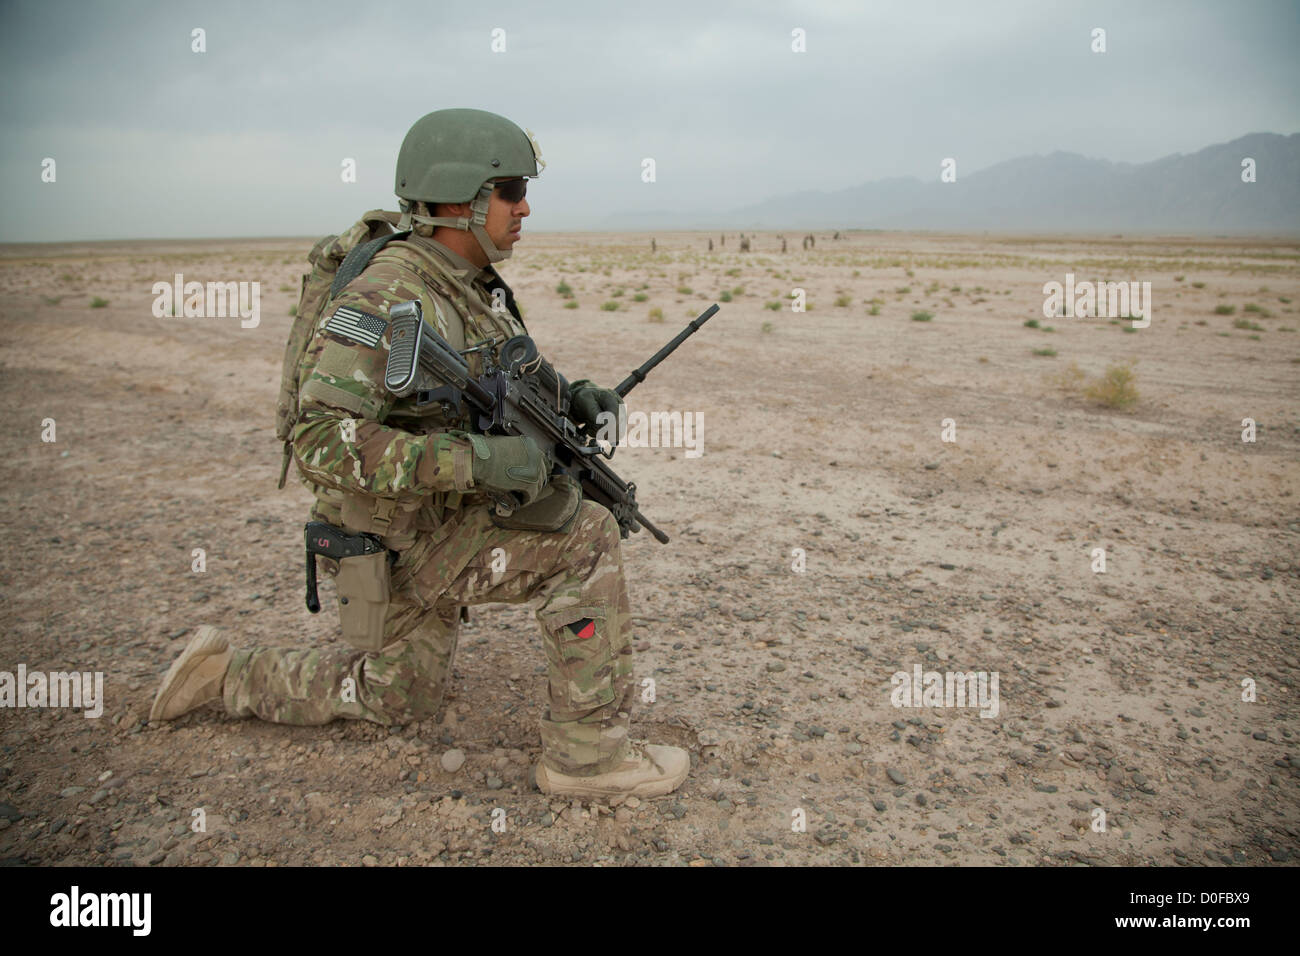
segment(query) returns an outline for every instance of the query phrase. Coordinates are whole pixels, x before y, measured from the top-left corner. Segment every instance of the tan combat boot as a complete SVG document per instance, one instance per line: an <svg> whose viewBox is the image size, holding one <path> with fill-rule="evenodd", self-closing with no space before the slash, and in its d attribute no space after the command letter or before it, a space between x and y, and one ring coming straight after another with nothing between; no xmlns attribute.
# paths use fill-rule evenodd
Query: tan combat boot
<svg viewBox="0 0 1300 956"><path fill-rule="evenodd" d="M545 793L591 799L597 799L621 795L650 798L667 794L679 787L689 773L690 762L688 753L683 749L673 746L635 743L630 746L628 756L622 765L608 772L593 776L570 776L548 768L544 763L539 763L536 772L536 782L539 789Z"/></svg>
<svg viewBox="0 0 1300 956"><path fill-rule="evenodd" d="M172 720L222 696L225 674L233 655L226 639L212 626L201 626L184 650L173 663L163 679L150 713L150 720Z"/></svg>

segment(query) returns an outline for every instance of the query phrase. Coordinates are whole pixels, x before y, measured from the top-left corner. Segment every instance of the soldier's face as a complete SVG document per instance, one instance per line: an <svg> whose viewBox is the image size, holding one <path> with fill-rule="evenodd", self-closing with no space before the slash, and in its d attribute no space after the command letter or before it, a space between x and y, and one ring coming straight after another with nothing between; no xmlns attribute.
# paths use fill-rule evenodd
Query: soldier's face
<svg viewBox="0 0 1300 956"><path fill-rule="evenodd" d="M504 251L511 249L521 236L522 220L530 214L530 208L526 199L521 197L516 201L511 201L503 196L503 192L509 194L513 190L509 188L497 188L493 191L486 220L485 228L496 247Z"/></svg>

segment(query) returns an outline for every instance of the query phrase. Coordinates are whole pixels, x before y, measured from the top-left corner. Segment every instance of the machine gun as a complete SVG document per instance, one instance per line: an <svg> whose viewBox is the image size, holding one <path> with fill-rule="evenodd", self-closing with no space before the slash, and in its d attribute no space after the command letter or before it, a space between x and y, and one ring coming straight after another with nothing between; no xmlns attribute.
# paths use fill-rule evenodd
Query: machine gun
<svg viewBox="0 0 1300 956"><path fill-rule="evenodd" d="M563 473L577 481L585 497L607 508L617 520L623 537L644 527L661 543L668 543L669 537L647 520L637 507L635 484L621 479L607 463L617 446L606 449L569 417L568 383L538 352L530 336L510 337L501 347L497 361L484 349L482 375L473 377L464 358L423 319L420 301L410 301L390 309L390 348L384 379L385 388L401 398L417 392L417 405L439 400L453 407L469 406L477 430L485 434L531 437L553 462L552 475ZM622 398L720 308L715 303L613 390ZM506 517L518 507L518 501L509 495L494 496L498 513Z"/></svg>

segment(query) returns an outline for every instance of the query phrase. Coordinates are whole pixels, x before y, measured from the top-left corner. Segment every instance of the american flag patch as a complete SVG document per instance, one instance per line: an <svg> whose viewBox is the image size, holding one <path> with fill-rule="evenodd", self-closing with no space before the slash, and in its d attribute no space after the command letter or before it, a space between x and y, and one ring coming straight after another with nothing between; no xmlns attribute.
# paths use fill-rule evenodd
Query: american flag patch
<svg viewBox="0 0 1300 956"><path fill-rule="evenodd" d="M360 343L372 348L377 348L387 327L387 322L380 317L349 307L339 307L325 323L324 331L346 339Z"/></svg>

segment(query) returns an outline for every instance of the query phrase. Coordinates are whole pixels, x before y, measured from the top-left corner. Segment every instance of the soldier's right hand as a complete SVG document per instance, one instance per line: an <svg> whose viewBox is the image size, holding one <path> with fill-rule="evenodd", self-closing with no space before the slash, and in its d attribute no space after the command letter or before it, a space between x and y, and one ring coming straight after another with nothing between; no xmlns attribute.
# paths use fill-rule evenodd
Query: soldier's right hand
<svg viewBox="0 0 1300 956"><path fill-rule="evenodd" d="M475 486L491 491L513 493L526 505L537 499L549 481L550 461L533 439L523 436L499 436L472 434L468 436L474 450L472 472Z"/></svg>

